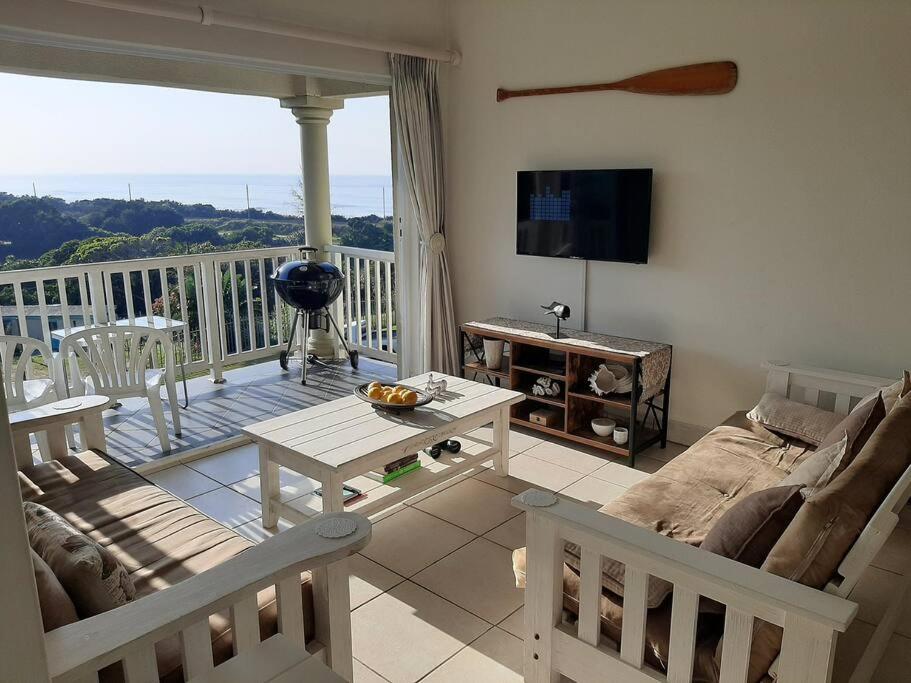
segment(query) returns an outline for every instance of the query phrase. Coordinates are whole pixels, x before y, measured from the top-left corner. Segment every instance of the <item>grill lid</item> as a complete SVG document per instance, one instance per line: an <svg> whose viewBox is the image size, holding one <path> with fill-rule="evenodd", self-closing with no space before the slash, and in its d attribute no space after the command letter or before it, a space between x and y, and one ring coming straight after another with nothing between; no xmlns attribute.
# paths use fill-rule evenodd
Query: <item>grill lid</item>
<svg viewBox="0 0 911 683"><path fill-rule="evenodd" d="M318 310L334 302L342 292L344 276L333 263L309 260L287 261L270 276L279 298L293 308L308 310ZM307 252L316 252L314 247L301 247L302 256Z"/></svg>

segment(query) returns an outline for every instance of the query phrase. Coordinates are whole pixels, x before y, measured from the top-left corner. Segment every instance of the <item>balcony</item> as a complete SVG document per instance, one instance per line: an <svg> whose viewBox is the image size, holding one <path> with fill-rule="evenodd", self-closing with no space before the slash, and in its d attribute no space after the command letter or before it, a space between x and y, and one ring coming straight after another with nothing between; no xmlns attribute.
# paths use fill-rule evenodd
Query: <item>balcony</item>
<svg viewBox="0 0 911 683"><path fill-rule="evenodd" d="M291 247L222 252L164 258L109 262L51 268L0 272L0 300L4 334L22 334L47 341L56 352L58 335L76 326L130 320L149 314L186 322L186 332L175 335L178 389L181 405L182 435L176 438L168 415L171 451L162 453L149 407L145 399L124 399L119 408L108 411L105 420L110 455L128 466L142 468L244 443L238 431L247 424L340 397L367 379L393 380L397 377L397 316L394 253L335 246L326 249L347 278L344 291L332 308L349 348L357 350L362 360L356 372L343 360L310 369L307 387L300 384L299 366L283 371L276 357L291 341L299 356L299 330L292 330L293 311L279 300L267 279L281 264L299 257ZM47 375L47 368L34 363L29 368L36 376Z"/></svg>

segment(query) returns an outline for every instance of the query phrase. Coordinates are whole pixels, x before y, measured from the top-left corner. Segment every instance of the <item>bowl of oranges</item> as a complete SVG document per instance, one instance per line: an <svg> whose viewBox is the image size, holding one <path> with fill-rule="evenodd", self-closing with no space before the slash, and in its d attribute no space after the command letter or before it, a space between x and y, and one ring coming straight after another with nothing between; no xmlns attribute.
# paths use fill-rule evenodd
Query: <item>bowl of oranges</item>
<svg viewBox="0 0 911 683"><path fill-rule="evenodd" d="M433 397L429 393L406 385L398 384L385 385L375 381L359 385L354 391L355 395L378 408L395 412L410 410L430 403Z"/></svg>

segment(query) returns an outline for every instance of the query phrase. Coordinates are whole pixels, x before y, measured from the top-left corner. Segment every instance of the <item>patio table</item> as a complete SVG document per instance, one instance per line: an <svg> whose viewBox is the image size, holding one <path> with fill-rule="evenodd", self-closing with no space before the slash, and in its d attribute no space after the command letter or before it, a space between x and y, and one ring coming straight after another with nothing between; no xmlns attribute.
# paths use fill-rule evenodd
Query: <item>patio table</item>
<svg viewBox="0 0 911 683"><path fill-rule="evenodd" d="M259 445L261 495L264 527L275 527L279 515L299 524L310 517L280 497L279 465L321 482L323 512L343 511L343 483L348 479L382 469L386 465L449 438L464 434L493 422L492 446L479 453L462 452L443 456L434 465L435 473L423 468L398 478L388 485L400 489L358 507L358 513L367 514L367 510L390 505L427 490L492 458L497 475L508 476L510 406L526 398L522 393L457 377L435 374L434 379L446 378L448 389L426 406L399 413L378 409L353 395L248 426L241 430ZM402 380L398 383L422 389L427 382L428 374Z"/></svg>
<svg viewBox="0 0 911 683"><path fill-rule="evenodd" d="M71 334L90 329L114 326L136 326L159 330L167 330L171 332L172 348L172 354L174 348L182 348L182 344L173 345L173 335L180 334L182 341L188 327L186 322L161 316L154 315L135 317L132 322L126 318L107 323L101 323L72 327L67 330L59 329L51 331L52 338L59 341ZM189 403L186 374L185 355L182 351L179 355L175 354L181 369L181 378L185 400L183 408L187 408Z"/></svg>

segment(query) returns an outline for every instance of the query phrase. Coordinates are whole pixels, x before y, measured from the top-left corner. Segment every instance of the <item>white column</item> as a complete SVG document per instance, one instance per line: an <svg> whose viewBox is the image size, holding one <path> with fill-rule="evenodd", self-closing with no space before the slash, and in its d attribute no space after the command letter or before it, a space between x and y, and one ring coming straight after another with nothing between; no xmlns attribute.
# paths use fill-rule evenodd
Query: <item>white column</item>
<svg viewBox="0 0 911 683"><path fill-rule="evenodd" d="M328 260L328 254L321 249L332 242L327 129L332 112L345 106L343 101L307 95L281 99L281 107L290 108L300 127L301 137L305 233L308 245L321 250L312 257L318 260ZM333 338L334 332L327 333L321 330L313 330L310 334L310 351L321 357L334 357L339 343Z"/></svg>

